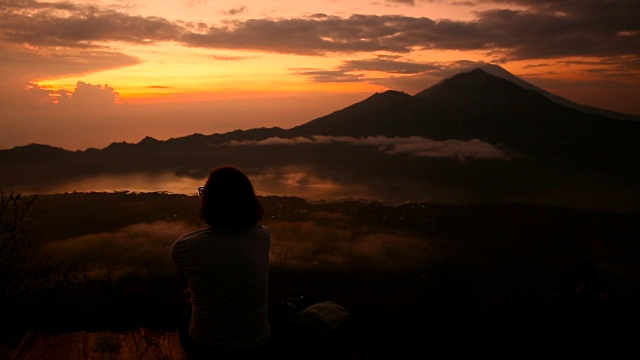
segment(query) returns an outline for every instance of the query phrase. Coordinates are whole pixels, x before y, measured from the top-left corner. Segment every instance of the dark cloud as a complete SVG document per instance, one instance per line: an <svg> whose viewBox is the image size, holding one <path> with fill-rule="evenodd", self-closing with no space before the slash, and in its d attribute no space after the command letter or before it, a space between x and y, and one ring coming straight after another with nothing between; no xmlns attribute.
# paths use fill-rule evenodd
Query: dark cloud
<svg viewBox="0 0 640 360"><path fill-rule="evenodd" d="M633 49L640 48L640 25L636 25L635 33L623 34L630 31L626 26L617 26L586 17L582 14L576 13L525 11L507 10L488 10L479 13L479 17L476 23L478 32L487 49L496 49L497 53L512 59L555 58L573 56L593 56L597 57L627 55L635 55Z"/></svg>
<svg viewBox="0 0 640 360"><path fill-rule="evenodd" d="M295 74L305 76L311 78L315 82L357 82L363 79L363 74L349 74L344 70L331 70L309 69L297 69L293 68L295 69L291 69Z"/></svg>
<svg viewBox="0 0 640 360"><path fill-rule="evenodd" d="M102 70L113 69L141 63L137 58L117 52L111 51L80 49L30 49L10 44L4 44L0 48L1 65L0 69L1 81L9 79L15 79L26 83L35 78L67 76L73 74L82 74Z"/></svg>
<svg viewBox="0 0 640 360"><path fill-rule="evenodd" d="M409 5L413 6L415 5L415 1L413 0L385 0L385 2L390 3L396 3Z"/></svg>
<svg viewBox="0 0 640 360"><path fill-rule="evenodd" d="M416 74L439 69L441 67L433 63L424 63L408 61L396 60L395 57L384 56L380 56L374 59L358 60L352 60L346 61L340 66L340 70L345 71L378 71L395 74Z"/></svg>
<svg viewBox="0 0 640 360"><path fill-rule="evenodd" d="M163 41L172 41L198 47L253 50L297 54L322 54L330 52L374 52L409 53L417 49L474 50L491 54L498 60L553 58L572 56L612 57L617 56L638 57L637 50L640 46L640 24L636 17L640 10L640 2L633 0L587 1L567 0L554 1L512 0L498 0L480 1L483 5L492 4L497 8L477 12L477 17L469 21L445 19L436 21L426 18L391 15L353 15L346 18L321 14L297 18L269 18L227 22L219 25L187 24L154 17L132 16L106 8L68 3L45 3L13 0L4 2L0 10L0 32L5 41L44 46L95 47L105 41L122 41L141 44ZM411 1L395 1L407 4Z"/></svg>
<svg viewBox="0 0 640 360"><path fill-rule="evenodd" d="M477 18L471 21L460 21L447 19L436 21L427 18L387 15L353 15L345 19L328 15L293 19L257 19L234 23L221 27L210 27L206 34L188 34L183 40L195 46L257 49L278 52L308 54L331 52L364 51L382 51L405 53L418 49L476 50L492 54L497 59L515 59L556 58L570 56L613 56L626 55L637 56L634 51L640 44L640 26L629 13L616 11L617 7L593 6L599 11L585 10L581 4L572 1L573 7L549 5L537 7L535 2L521 2L517 5L529 7L516 10L500 8L478 12Z"/></svg>
<svg viewBox="0 0 640 360"><path fill-rule="evenodd" d="M472 1L454 1L450 3L451 5L462 6L476 6L477 4L476 2Z"/></svg>
<svg viewBox="0 0 640 360"><path fill-rule="evenodd" d="M227 11L224 11L225 14L230 15L235 15L243 13L246 9L247 8L243 6L238 8L233 8Z"/></svg>
<svg viewBox="0 0 640 360"><path fill-rule="evenodd" d="M353 15L349 18L321 15L313 15L308 17L291 19L255 19L231 22L224 26L211 26L206 33L190 33L181 38L187 45L202 47L259 50L274 52L296 54L321 54L329 52L351 52L356 51L369 52L382 50L403 53L410 52L413 45L405 36L405 30L412 22L432 23L430 19L417 19L394 16L378 17L380 16Z"/></svg>
<svg viewBox="0 0 640 360"><path fill-rule="evenodd" d="M540 64L534 64L526 65L522 68L533 68L546 67L550 65L551 64L546 63L542 63Z"/></svg>
<svg viewBox="0 0 640 360"><path fill-rule="evenodd" d="M98 43L104 41L121 41L133 43L148 43L175 39L184 31L183 27L164 19L156 17L150 17L132 16L113 10L90 5L80 5L69 3L48 3L24 0L2 1L0 8L0 34L5 41L48 47L58 46L80 48L90 48L101 47Z"/></svg>
<svg viewBox="0 0 640 360"><path fill-rule="evenodd" d="M334 70L306 69L290 69L295 74L309 77L314 82L360 82L364 81L374 85L378 85L387 88L403 89L403 91L414 93L421 91L441 80L452 76L458 73L487 65L487 63L464 60L452 62L418 62L403 60L398 56L383 55L371 59L357 60L348 60L344 62ZM353 74L353 72L362 72L369 71L382 72L387 74L378 77L366 76L362 74Z"/></svg>

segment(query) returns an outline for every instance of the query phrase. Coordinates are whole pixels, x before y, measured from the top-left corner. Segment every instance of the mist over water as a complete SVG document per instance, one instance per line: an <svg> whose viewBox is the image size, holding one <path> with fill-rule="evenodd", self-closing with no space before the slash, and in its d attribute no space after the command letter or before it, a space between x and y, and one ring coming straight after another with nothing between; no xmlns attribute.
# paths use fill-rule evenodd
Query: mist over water
<svg viewBox="0 0 640 360"><path fill-rule="evenodd" d="M304 198L311 201L326 200L356 199L395 203L411 201L429 201L428 185L408 180L400 182L388 181L381 179L359 179L344 170L323 171L311 165L287 165L258 168L249 168L243 169L251 179L258 196L291 196ZM178 175L170 170L162 172L136 172L116 174L95 174L72 179L57 183L33 185L32 183L14 190L23 194L53 194L79 192L117 192L126 191L143 193L148 192L163 192L175 194L197 195L197 188L204 185L207 176L195 175Z"/></svg>

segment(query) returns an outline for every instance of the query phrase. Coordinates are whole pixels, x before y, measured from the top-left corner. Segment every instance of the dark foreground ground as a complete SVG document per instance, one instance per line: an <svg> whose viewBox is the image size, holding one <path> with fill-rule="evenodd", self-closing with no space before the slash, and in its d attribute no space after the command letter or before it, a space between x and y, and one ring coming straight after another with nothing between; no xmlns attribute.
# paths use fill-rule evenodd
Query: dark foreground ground
<svg viewBox="0 0 640 360"><path fill-rule="evenodd" d="M405 308L383 312L365 307L348 310L350 317L334 328L319 326L321 322L291 322L293 312L285 314L274 308L272 324L274 333L272 351L264 358L281 359L411 359L417 358L448 359L487 357L494 359L532 359L625 358L634 353L640 333L640 321L628 315L622 316L593 309L541 309L525 308L515 302L490 311L472 313L469 309L453 314L449 310ZM4 343L0 348L0 358L9 360L18 359L187 359L181 348L176 329L155 329L147 327L134 327L126 330L96 331L80 331L65 333L28 332L23 336Z"/></svg>
<svg viewBox="0 0 640 360"><path fill-rule="evenodd" d="M633 353L640 335L640 214L586 211L543 205L493 204L464 206L427 204L387 205L363 202L309 203L298 198L264 198L267 225L272 229L274 257L270 280L271 321L276 347L274 359L454 359L485 356L494 359L626 358ZM156 263L147 258L146 275L82 279L82 267L96 265L98 260L127 260L123 253L111 256L111 247L84 247L80 271L47 261L26 273L17 267L12 278L1 272L10 287L2 287L0 359L181 359L183 355L177 339L176 321L180 313L180 290L164 249ZM155 229L177 221L196 225L197 198L185 196L119 193L115 194L70 194L39 197L29 213L30 252L72 239L71 245L105 236L109 245L130 225L156 224L142 229ZM312 327L288 327L291 308L282 306L288 299L304 295L308 305L319 300L334 300L348 311L350 318L329 331ZM601 287L604 301L577 302L575 289L581 285L576 266L584 258L596 263ZM144 233L138 232L118 243L121 249L139 248ZM347 261L308 269L303 266L314 259L334 259L337 254ZM426 252L415 269L408 266L419 248ZM149 241L156 249L162 237L154 232ZM376 256L374 260L366 250L370 241ZM169 234L165 242L170 245L176 234ZM404 267L393 267L395 260Z"/></svg>
<svg viewBox="0 0 640 360"><path fill-rule="evenodd" d="M0 355L3 359L20 359L29 360L52 359L111 359L115 360L126 359L186 359L180 347L177 332L167 331L155 331L145 328L140 328L122 332L107 331L101 332L77 332L66 334L47 334L31 332L26 335L14 346L7 345L2 348Z"/></svg>

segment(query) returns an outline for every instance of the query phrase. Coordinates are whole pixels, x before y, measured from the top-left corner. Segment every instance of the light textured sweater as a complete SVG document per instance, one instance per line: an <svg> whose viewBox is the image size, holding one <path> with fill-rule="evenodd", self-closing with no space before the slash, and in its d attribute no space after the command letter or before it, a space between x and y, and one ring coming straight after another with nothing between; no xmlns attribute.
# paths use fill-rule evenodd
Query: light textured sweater
<svg viewBox="0 0 640 360"><path fill-rule="evenodd" d="M184 235L175 241L172 248L173 261L177 271L185 273L191 293L192 315L189 331L191 337L197 344L207 347L251 347L265 344L270 335L267 300L268 294L270 233L266 226L256 225L247 229L239 230L216 229L210 227Z"/></svg>

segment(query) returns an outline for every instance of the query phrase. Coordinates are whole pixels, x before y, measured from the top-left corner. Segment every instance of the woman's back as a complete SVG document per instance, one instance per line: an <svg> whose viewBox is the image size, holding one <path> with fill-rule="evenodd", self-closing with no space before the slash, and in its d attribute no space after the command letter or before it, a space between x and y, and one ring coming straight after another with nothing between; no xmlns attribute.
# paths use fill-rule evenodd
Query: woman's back
<svg viewBox="0 0 640 360"><path fill-rule="evenodd" d="M192 313L189 334L198 345L217 348L240 347L251 347L263 345L268 340L270 333L267 301L268 291L270 234L268 230L259 224L245 229L237 230L209 228L184 235L175 242L172 251L174 263L179 271L183 271L191 293Z"/></svg>

